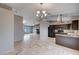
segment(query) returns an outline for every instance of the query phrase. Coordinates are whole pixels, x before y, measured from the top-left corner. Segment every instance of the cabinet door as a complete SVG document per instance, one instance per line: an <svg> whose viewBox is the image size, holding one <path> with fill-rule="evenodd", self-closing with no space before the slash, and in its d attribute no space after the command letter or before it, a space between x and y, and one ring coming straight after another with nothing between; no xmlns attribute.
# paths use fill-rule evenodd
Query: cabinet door
<svg viewBox="0 0 79 59"><path fill-rule="evenodd" d="M73 22L72 20L72 29L74 30L78 30L78 20L74 20Z"/></svg>
<svg viewBox="0 0 79 59"><path fill-rule="evenodd" d="M56 43L60 45L74 49L79 50L79 38L70 37L60 36L56 36Z"/></svg>

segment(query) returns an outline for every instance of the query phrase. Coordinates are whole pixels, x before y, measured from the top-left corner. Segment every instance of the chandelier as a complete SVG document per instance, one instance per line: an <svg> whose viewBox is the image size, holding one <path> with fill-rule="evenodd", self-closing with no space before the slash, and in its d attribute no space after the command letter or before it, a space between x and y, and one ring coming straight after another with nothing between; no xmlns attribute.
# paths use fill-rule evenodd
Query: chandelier
<svg viewBox="0 0 79 59"><path fill-rule="evenodd" d="M46 17L47 15L47 14L46 10L44 10L40 9L42 10L37 10L36 12L36 16L42 18ZM40 3L40 4L42 8L43 3Z"/></svg>

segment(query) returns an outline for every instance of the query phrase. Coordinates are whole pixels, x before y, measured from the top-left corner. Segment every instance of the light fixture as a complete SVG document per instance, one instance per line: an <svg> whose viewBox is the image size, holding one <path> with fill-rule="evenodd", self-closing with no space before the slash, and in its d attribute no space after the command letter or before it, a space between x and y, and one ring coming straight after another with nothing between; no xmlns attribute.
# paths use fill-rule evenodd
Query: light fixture
<svg viewBox="0 0 79 59"><path fill-rule="evenodd" d="M47 16L46 10L42 10L43 9L41 8L41 10L38 10L36 11L36 15L37 17L41 17L42 18ZM40 3L41 6L42 7L43 3Z"/></svg>
<svg viewBox="0 0 79 59"><path fill-rule="evenodd" d="M46 12L44 15L47 16Z"/></svg>
<svg viewBox="0 0 79 59"><path fill-rule="evenodd" d="M47 11L42 11L43 14L47 13L45 12Z"/></svg>
<svg viewBox="0 0 79 59"><path fill-rule="evenodd" d="M38 14L35 15L38 17Z"/></svg>
<svg viewBox="0 0 79 59"><path fill-rule="evenodd" d="M62 14L59 14L57 18L57 22L62 22Z"/></svg>
<svg viewBox="0 0 79 59"><path fill-rule="evenodd" d="M37 14L40 14L40 11L37 11Z"/></svg>

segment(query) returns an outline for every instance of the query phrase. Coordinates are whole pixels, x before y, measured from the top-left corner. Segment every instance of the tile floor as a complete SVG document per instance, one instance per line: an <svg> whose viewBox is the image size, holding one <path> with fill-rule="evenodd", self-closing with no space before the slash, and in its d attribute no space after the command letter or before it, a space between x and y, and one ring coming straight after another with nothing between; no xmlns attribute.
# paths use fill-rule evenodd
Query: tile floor
<svg viewBox="0 0 79 59"><path fill-rule="evenodd" d="M26 34L24 37L24 40L23 41L15 42L15 51L13 52L8 53L7 55L79 55L79 51L75 50L65 47L55 44L55 38L50 38L47 40L41 40L39 39L39 35Z"/></svg>

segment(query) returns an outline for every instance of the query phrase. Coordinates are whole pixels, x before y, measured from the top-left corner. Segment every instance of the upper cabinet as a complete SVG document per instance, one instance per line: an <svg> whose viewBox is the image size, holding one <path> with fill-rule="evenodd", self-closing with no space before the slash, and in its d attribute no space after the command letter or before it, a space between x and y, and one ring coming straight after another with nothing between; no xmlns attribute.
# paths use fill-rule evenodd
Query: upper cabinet
<svg viewBox="0 0 79 59"><path fill-rule="evenodd" d="M72 30L79 30L79 16L73 16L72 19L73 20L72 23Z"/></svg>
<svg viewBox="0 0 79 59"><path fill-rule="evenodd" d="M73 22L72 20L72 29L74 30L78 30L78 20L74 20Z"/></svg>
<svg viewBox="0 0 79 59"><path fill-rule="evenodd" d="M55 22L57 23L54 22L50 24L53 25L55 29L62 28L62 29L71 30L79 30L79 16L72 16L70 20L71 21L65 21L61 23L60 23Z"/></svg>

